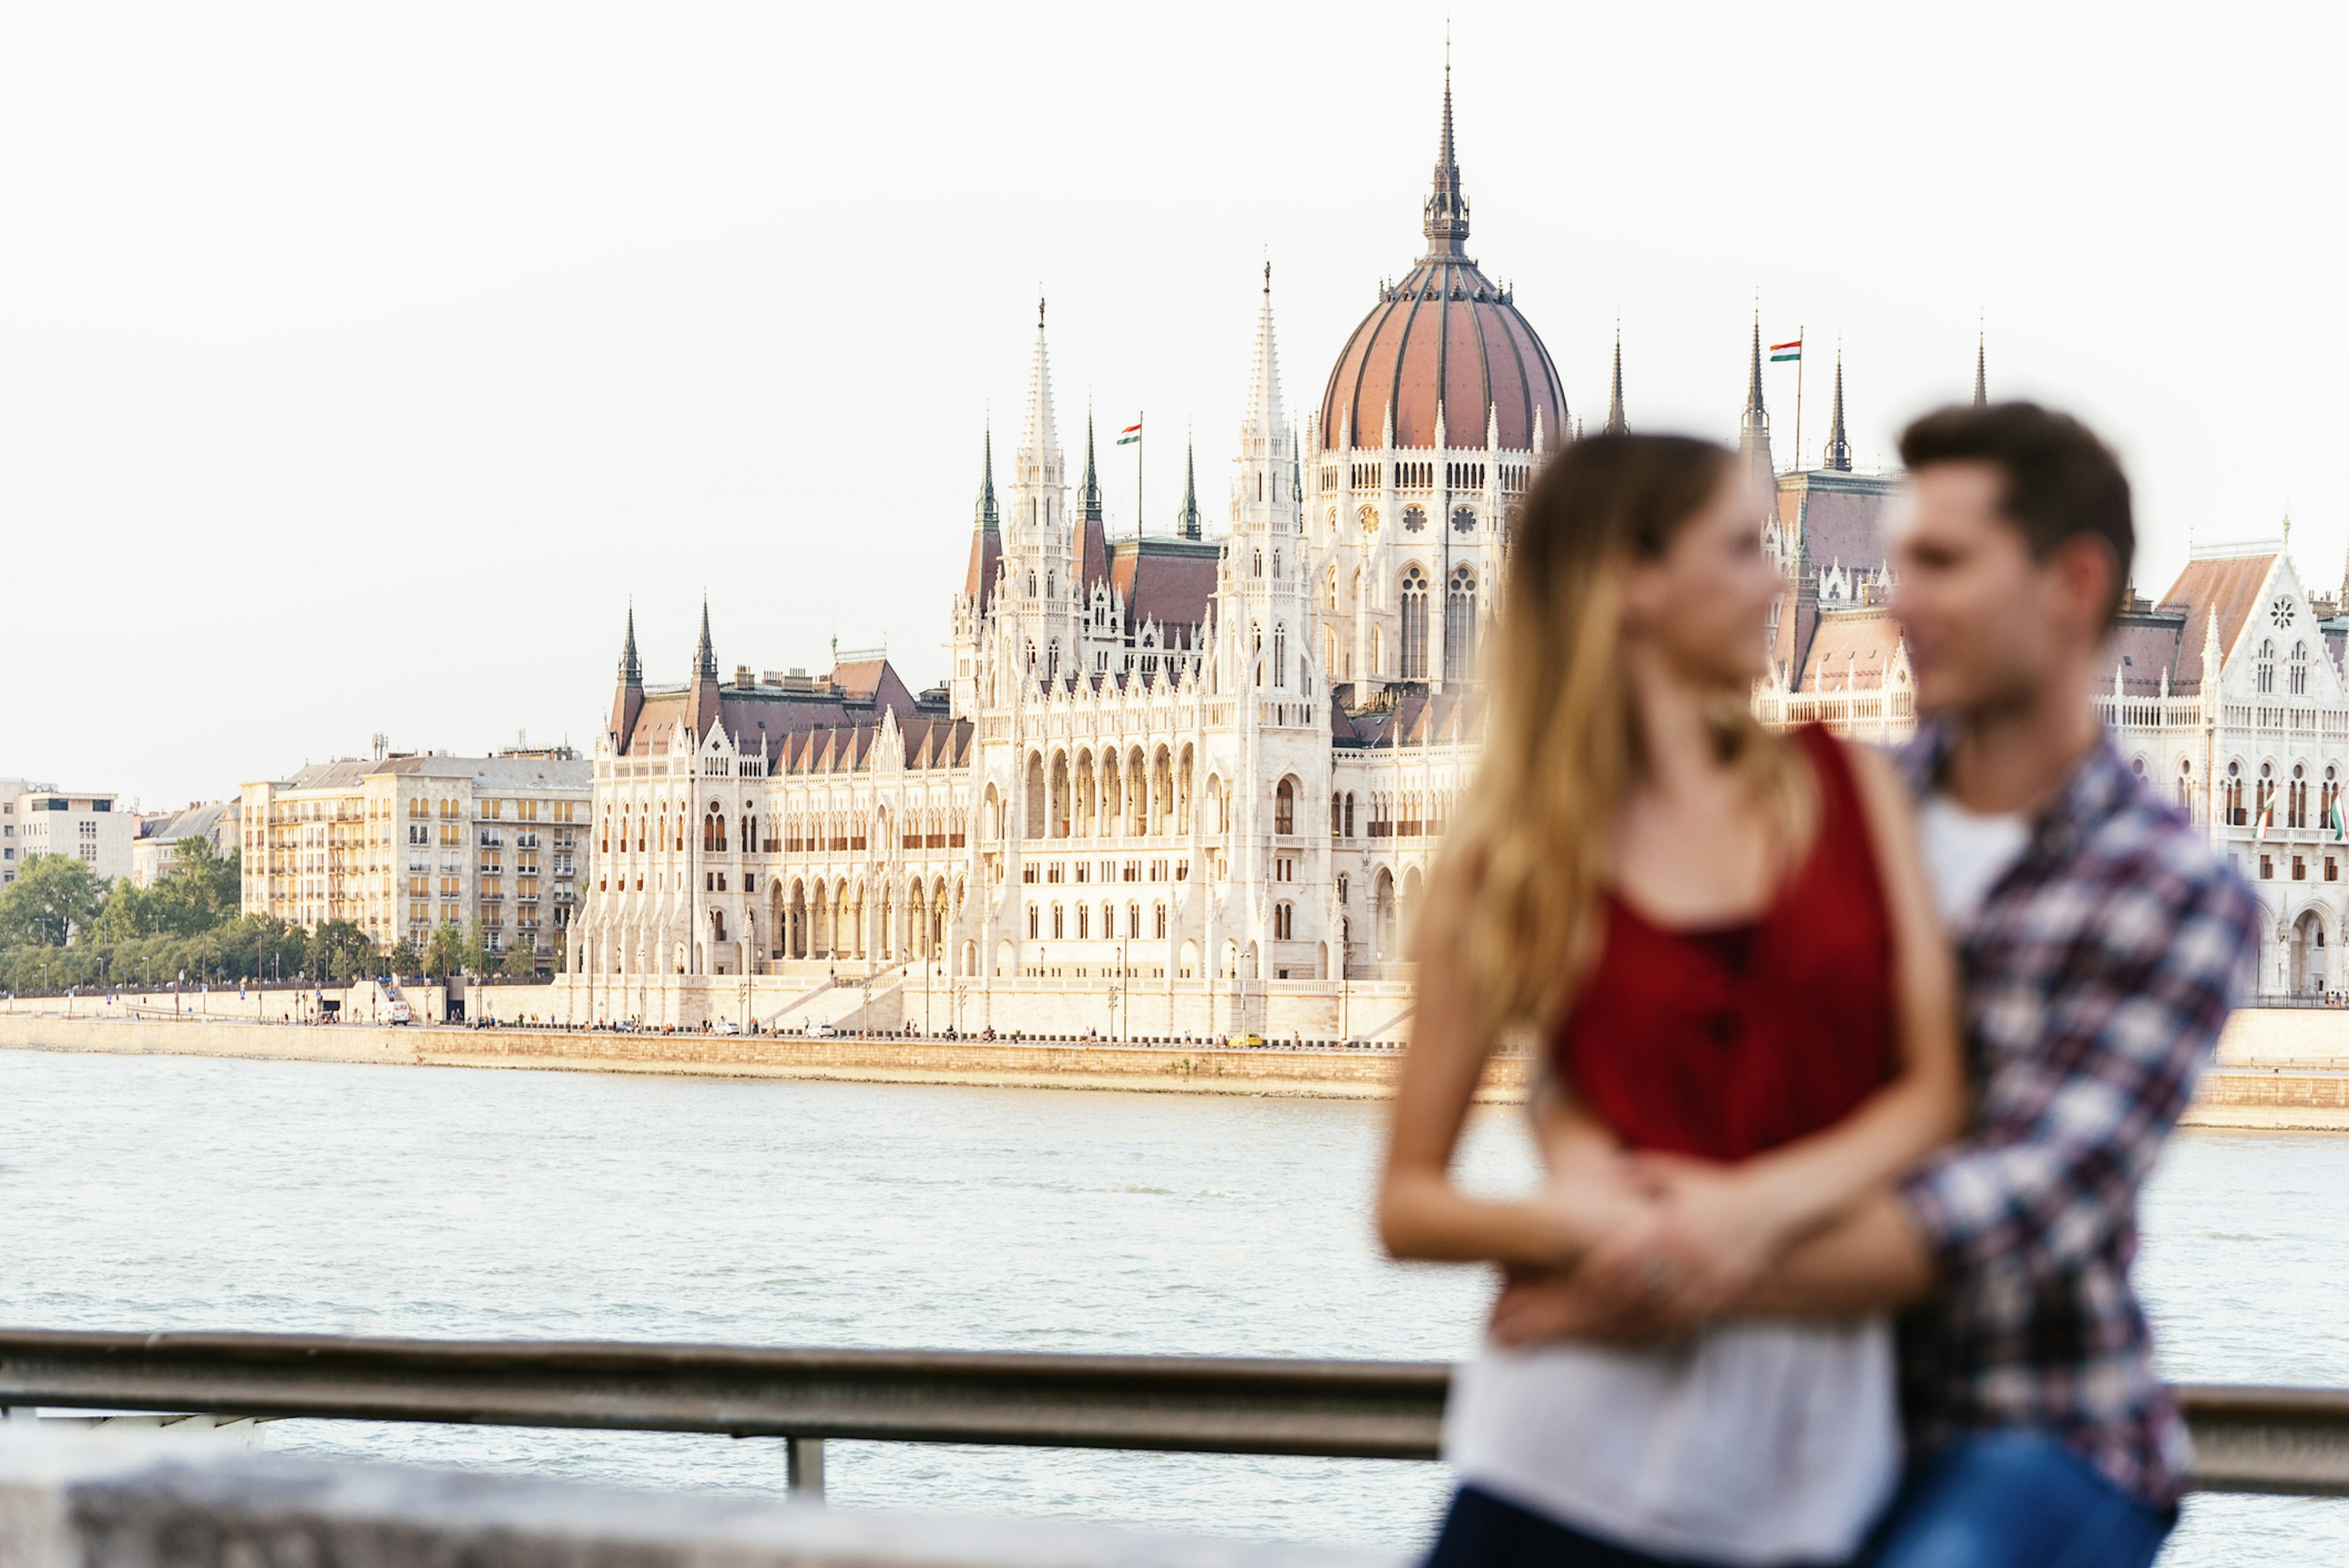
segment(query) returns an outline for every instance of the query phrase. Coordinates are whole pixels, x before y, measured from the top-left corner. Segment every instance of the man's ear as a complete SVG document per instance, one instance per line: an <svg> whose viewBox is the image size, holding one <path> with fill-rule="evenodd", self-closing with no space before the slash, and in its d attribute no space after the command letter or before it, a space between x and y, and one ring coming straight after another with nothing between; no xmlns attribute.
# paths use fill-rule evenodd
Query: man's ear
<svg viewBox="0 0 2349 1568"><path fill-rule="evenodd" d="M2055 604L2067 624L2076 627L2088 641L2100 642L2107 632L2110 614L2121 590L2120 567L2109 544L2097 536L2081 533L2059 544L2044 565Z"/></svg>

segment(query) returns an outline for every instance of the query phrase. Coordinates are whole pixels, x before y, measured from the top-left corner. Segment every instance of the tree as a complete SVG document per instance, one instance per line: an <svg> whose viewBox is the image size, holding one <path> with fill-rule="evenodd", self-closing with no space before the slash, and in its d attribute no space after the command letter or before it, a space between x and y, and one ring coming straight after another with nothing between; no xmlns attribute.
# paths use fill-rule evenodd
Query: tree
<svg viewBox="0 0 2349 1568"><path fill-rule="evenodd" d="M433 930L423 953L423 971L433 977L444 978L470 967L471 945L460 928L453 923L445 923Z"/></svg>
<svg viewBox="0 0 2349 1568"><path fill-rule="evenodd" d="M374 944L360 928L349 921L336 920L323 922L313 931L310 946L314 977L321 980L349 981L371 972L377 967L378 955Z"/></svg>
<svg viewBox="0 0 2349 1568"><path fill-rule="evenodd" d="M539 964L533 938L525 936L505 954L502 973L508 977L529 978L535 976Z"/></svg>
<svg viewBox="0 0 2349 1568"><path fill-rule="evenodd" d="M41 853L24 861L15 881L0 892L0 943L61 947L95 923L107 894L107 884L77 857Z"/></svg>
<svg viewBox="0 0 2349 1568"><path fill-rule="evenodd" d="M414 975L421 973L424 967L424 959L416 944L410 939L403 937L391 950L388 961L390 971L395 975Z"/></svg>

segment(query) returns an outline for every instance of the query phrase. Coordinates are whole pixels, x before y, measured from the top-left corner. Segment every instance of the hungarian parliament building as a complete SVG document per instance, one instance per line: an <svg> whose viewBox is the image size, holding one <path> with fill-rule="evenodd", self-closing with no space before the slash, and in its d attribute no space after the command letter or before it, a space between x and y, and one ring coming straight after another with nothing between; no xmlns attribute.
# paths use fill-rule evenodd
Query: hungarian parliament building
<svg viewBox="0 0 2349 1568"><path fill-rule="evenodd" d="M1546 452L1575 435L1553 359L1513 298L1472 260L1447 87L1422 254L1346 340L1299 438L1282 394L1268 269L1223 515L1202 511L1194 470L1168 530L1108 535L1090 418L1074 478L1058 424L1040 304L1020 436L999 472L988 434L944 682L916 692L883 655L842 655L823 676L720 670L708 616L686 681L647 686L630 619L607 727L595 748L590 876L552 1003L558 1021L1160 1039L1394 1040L1408 1028L1407 936L1433 854L1479 755L1478 661L1516 513ZM2327 825L2349 769L2342 599L2306 592L2281 544L2200 550L2160 602L2129 594L2102 705L2130 765L2226 843L2273 917L2261 989L2307 992L2344 984L2326 958L2340 943L2348 848ZM1818 721L1856 738L1897 742L1915 723L1905 651L1884 606L1889 579L1878 523L1899 479L1853 470L1839 368L1820 463L1778 471L1771 451L1757 323L1738 446L1775 511L1756 521L1789 578L1756 710L1774 726ZM1619 347L1606 428L1624 428Z"/></svg>

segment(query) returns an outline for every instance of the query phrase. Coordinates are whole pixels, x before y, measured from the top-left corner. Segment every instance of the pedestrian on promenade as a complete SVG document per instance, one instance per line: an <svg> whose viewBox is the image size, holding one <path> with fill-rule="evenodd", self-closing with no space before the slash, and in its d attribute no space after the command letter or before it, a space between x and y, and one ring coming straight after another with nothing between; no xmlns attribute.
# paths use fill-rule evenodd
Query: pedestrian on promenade
<svg viewBox="0 0 2349 1568"><path fill-rule="evenodd" d="M1490 677L1490 740L1413 934L1421 986L1379 1206L1382 1239L1402 1258L1495 1262L1513 1271L1573 1271L1604 1299L1660 1297L1692 1318L1718 1307L1783 1252L1958 1130L1963 1119L1953 962L1931 911L1908 801L1889 765L1813 727L1779 737L1757 725L1747 695L1764 671L1770 612L1785 586L1759 536L1767 498L1729 450L1684 438L1615 435L1569 444L1537 480L1514 539ZM1892 1493L1899 1466L1891 1329L1884 1314L1838 1322L1792 1323L1721 1316L1671 1347L1493 1344L1454 1379L1444 1444L1461 1482L1433 1553L1433 1565L1829 1563L1849 1557ZM1486 1059L1505 1041L1530 1037L1545 1063L1535 1117L1550 1180L1536 1197L1500 1202L1460 1191L1448 1169Z"/></svg>
<svg viewBox="0 0 2349 1568"><path fill-rule="evenodd" d="M1721 1309L1832 1322L1856 1312L1899 1306L1908 1479L1867 1560L1885 1568L2145 1568L2174 1524L2190 1454L2187 1431L2152 1365L2149 1328L2127 1277L2136 1251L2137 1195L2257 960L2257 900L2199 829L2158 801L2116 755L2091 704L2118 656L2108 645L2135 546L2128 485L2111 452L2077 421L2024 403L1928 415L1903 433L1913 512L1895 539L1894 610L1908 642L1922 727L1899 762L1920 803L1923 849L1938 909L1959 945L1966 1057L1977 1109L1968 1132L1788 1251ZM1683 1332L1687 1303L1602 1295L1599 1280L1568 1276L1512 1284L1495 1312L1495 1336L1517 1344L1570 1332L1605 1337ZM1671 1255L1698 1273L1738 1264L1684 1229Z"/></svg>

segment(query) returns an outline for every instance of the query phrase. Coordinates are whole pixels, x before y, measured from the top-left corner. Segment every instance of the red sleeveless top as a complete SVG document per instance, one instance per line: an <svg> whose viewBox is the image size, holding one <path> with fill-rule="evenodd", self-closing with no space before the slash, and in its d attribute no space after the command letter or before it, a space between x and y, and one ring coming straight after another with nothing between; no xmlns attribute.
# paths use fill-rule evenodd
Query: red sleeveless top
<svg viewBox="0 0 2349 1568"><path fill-rule="evenodd" d="M1660 927L1610 891L1605 897L1600 953L1553 1042L1554 1064L1587 1106L1631 1147L1732 1161L1807 1135L1840 1119L1889 1078L1894 1063L1890 918L1850 759L1826 729L1810 725L1794 738L1812 764L1821 807L1815 842L1756 921L1742 926L1700 931Z"/></svg>

